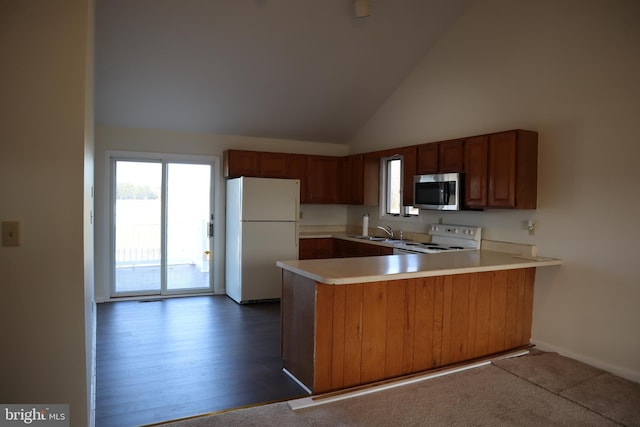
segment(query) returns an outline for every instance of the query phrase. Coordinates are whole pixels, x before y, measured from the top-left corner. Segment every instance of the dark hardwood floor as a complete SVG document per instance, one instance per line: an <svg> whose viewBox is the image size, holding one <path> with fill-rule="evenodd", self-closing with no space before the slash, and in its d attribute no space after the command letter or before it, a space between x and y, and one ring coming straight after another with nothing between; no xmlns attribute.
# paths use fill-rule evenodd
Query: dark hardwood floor
<svg viewBox="0 0 640 427"><path fill-rule="evenodd" d="M97 313L96 408L96 427L118 427L137 426L243 406L306 396L306 392L282 371L280 355L280 310L278 301L240 306L226 296L200 296L168 299L150 302L126 301L99 304Z"/></svg>

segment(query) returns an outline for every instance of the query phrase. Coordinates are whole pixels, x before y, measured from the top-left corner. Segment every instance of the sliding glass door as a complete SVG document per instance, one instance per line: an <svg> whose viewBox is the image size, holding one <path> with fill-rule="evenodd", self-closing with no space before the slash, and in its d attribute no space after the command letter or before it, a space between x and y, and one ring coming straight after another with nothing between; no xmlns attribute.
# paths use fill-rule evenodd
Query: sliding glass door
<svg viewBox="0 0 640 427"><path fill-rule="evenodd" d="M211 251L210 242L212 233L209 229L212 222L210 205L211 181L211 165L205 165L169 163L167 167L167 173L166 252L166 292L190 289L195 290L210 290L209 260Z"/></svg>
<svg viewBox="0 0 640 427"><path fill-rule="evenodd" d="M176 162L161 160L112 159L113 231L113 275L112 296L160 295L208 292L212 291L213 213L213 169L210 163Z"/></svg>

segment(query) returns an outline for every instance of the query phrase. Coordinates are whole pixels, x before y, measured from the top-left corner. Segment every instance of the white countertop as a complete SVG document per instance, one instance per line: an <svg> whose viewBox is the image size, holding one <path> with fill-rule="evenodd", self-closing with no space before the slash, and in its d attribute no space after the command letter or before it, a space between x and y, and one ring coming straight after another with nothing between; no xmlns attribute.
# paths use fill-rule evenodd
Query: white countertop
<svg viewBox="0 0 640 427"><path fill-rule="evenodd" d="M382 281L478 272L561 265L563 261L553 258L524 256L484 250L473 251L448 252L433 254L418 254L344 258L281 261L277 261L277 266L318 282L336 285Z"/></svg>

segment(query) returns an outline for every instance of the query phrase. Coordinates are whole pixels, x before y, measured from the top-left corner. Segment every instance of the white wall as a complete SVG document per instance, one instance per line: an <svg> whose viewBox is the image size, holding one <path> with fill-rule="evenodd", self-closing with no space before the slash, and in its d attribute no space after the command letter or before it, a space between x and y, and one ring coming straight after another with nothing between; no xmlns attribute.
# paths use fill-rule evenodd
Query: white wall
<svg viewBox="0 0 640 427"><path fill-rule="evenodd" d="M0 247L0 335L2 342L0 353L0 402L22 404L70 403L72 427L92 425L91 406L93 333L94 325L91 206L92 164L92 117L91 64L92 0L11 0L2 2L0 17L0 50L3 64L0 70L0 221L18 220L21 224L21 243L19 247Z"/></svg>
<svg viewBox="0 0 640 427"><path fill-rule="evenodd" d="M214 156L219 158L221 165L224 150L232 148L236 149L322 155L345 156L349 147L344 144L332 144L276 139L189 133L157 130L132 129L98 126L96 130L96 250L96 301L105 301L109 299L110 278L108 213L109 191L106 166L109 152L139 152L188 155ZM300 225L345 225L347 216L347 208L343 206L304 205L301 209L304 215ZM224 260L220 259L214 280L219 291L224 289ZM220 185L219 200L224 205L224 185ZM225 240L221 237L214 244L222 248ZM221 170L218 179L221 184L223 179ZM217 220L223 224L225 219L221 217ZM221 212L224 216L224 206Z"/></svg>
<svg viewBox="0 0 640 427"><path fill-rule="evenodd" d="M494 211L444 214L445 221L483 225L485 238L537 244L541 254L564 259L564 266L538 270L534 311L533 340L544 348L553 349L640 382L640 275L637 270L640 208L637 186L640 181L640 135L638 128L640 105L640 2L633 0L489 0L476 2L441 40L351 143L351 153L518 128L539 131L539 176L538 209L534 211ZM523 227L530 217L538 222L538 234L530 238ZM350 210L350 219L357 222L364 208ZM424 214L425 223L444 215Z"/></svg>

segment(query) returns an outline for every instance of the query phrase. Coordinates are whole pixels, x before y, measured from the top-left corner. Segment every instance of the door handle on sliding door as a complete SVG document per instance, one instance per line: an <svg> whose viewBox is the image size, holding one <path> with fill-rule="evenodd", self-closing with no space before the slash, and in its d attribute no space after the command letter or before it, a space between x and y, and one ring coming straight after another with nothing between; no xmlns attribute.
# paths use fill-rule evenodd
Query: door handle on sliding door
<svg viewBox="0 0 640 427"><path fill-rule="evenodd" d="M212 221L208 222L207 233L207 237L210 238L214 237L214 218L213 214L210 216L211 220Z"/></svg>

